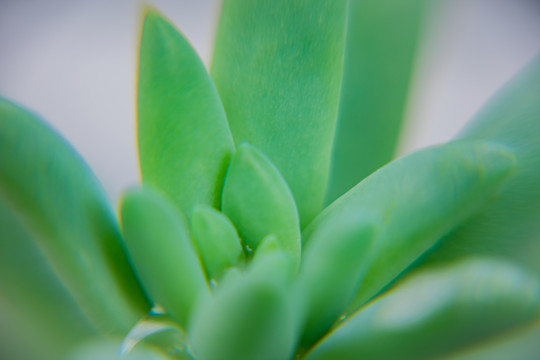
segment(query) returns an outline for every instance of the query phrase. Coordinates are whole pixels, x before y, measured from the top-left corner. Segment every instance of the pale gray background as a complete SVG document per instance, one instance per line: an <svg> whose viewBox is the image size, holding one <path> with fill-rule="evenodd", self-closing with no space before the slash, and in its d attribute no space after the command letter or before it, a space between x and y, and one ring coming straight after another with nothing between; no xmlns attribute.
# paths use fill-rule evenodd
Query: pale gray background
<svg viewBox="0 0 540 360"><path fill-rule="evenodd" d="M89 163L103 183L114 204L123 190L139 181L135 134L135 83L137 48L142 2L130 0L94 0L90 1L58 0L0 0L0 94L29 108L40 114L57 128L78 150ZM412 89L413 93L407 110L408 118L399 153L406 153L420 147L446 141L469 119L491 94L540 51L540 0L433 0L434 8L418 58ZM181 29L207 64L210 58L214 31L220 4L218 0L155 0L150 3L164 13Z"/></svg>

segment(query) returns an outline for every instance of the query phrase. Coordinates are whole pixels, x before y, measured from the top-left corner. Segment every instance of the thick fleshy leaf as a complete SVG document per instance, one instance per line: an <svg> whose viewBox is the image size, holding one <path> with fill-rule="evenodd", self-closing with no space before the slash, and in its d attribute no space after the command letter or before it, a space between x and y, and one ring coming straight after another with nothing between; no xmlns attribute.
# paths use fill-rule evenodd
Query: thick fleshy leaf
<svg viewBox="0 0 540 360"><path fill-rule="evenodd" d="M427 262L447 261L471 254L489 254L512 259L540 274L540 89L540 55L499 92L457 137L468 139L486 139L496 141L509 147L516 156L516 173L503 189L497 200L476 217L450 236L442 241L428 258Z"/></svg>
<svg viewBox="0 0 540 360"><path fill-rule="evenodd" d="M234 139L238 143L246 141L258 148L274 162L290 186L298 205L301 223L304 227L322 210L327 184L331 151L337 115L342 74L347 0L328 1L318 0L265 0L261 1L243 0L226 0L223 4L216 39L211 72L223 102Z"/></svg>
<svg viewBox="0 0 540 360"><path fill-rule="evenodd" d="M301 308L304 313L304 330L302 335L301 342L304 347L309 347L325 334L332 325L343 314L353 297L368 263L369 252L373 237L373 226L361 216L354 216L357 214L348 214L330 227L324 228L312 235L310 242L303 255L302 266L297 283L297 293L300 298Z"/></svg>
<svg viewBox="0 0 540 360"><path fill-rule="evenodd" d="M61 358L77 343L96 332L71 295L54 272L34 240L23 227L15 216L0 199L0 227L1 231L0 248L0 313L6 314L0 321L0 352L4 359L12 359L7 354L10 349L16 353L21 352L28 354L21 358L37 358L45 360L56 360Z"/></svg>
<svg viewBox="0 0 540 360"><path fill-rule="evenodd" d="M196 358L202 360L250 360L254 359L263 360L285 360L290 359L295 339L295 326L286 290L287 281L283 276L283 264L291 264L289 255L279 256L271 257L265 257L264 261L254 262L245 274L238 274L224 282L217 290L214 297L205 302L197 309L189 334L191 347Z"/></svg>
<svg viewBox="0 0 540 360"><path fill-rule="evenodd" d="M0 99L0 177L0 195L16 217L37 243L59 277L91 322L102 331L125 334L134 323L148 311L149 305L132 272L122 247L116 219L108 204L102 188L86 164L63 139L33 115L5 100Z"/></svg>
<svg viewBox="0 0 540 360"><path fill-rule="evenodd" d="M326 200L330 203L393 158L403 118L418 41L425 13L432 1L426 0L352 0L349 6L348 27L339 114L334 143L329 184Z"/></svg>
<svg viewBox="0 0 540 360"><path fill-rule="evenodd" d="M121 214L122 228L128 253L137 274L146 292L154 303L161 306L183 326L187 325L192 308L199 301L210 295L202 265L199 259L190 235L187 221L183 214L164 196L157 191L147 187L127 192L121 203Z"/></svg>
<svg viewBox="0 0 540 360"><path fill-rule="evenodd" d="M191 221L192 233L200 254L203 260L209 279L219 280L223 273L226 269L237 264L243 253L239 237L234 226L227 217L213 208L203 205L199 205L194 208Z"/></svg>
<svg viewBox="0 0 540 360"><path fill-rule="evenodd" d="M483 141L460 141L422 150L397 160L380 169L330 205L304 232L303 237L309 246L310 237L321 228L330 227L342 217L355 215L362 219L366 217L373 220L376 235L365 277L349 310L354 311L375 295L422 254L436 243L439 239L476 212L496 195L498 191L511 174L515 164L512 152L506 147L495 143Z"/></svg>
<svg viewBox="0 0 540 360"><path fill-rule="evenodd" d="M204 204L219 208L224 175L234 148L224 111L215 87L199 58L189 44L175 28L156 12L152 11L147 14L144 23L140 49L138 91L138 139L140 164L143 182L148 183L166 192L177 206L190 218L193 205Z"/></svg>
<svg viewBox="0 0 540 360"><path fill-rule="evenodd" d="M540 314L540 283L537 278L512 265L488 259L470 259L451 266L433 270L412 276L387 294L347 320L324 340L307 356L306 360L396 359L431 359L484 340L529 322Z"/></svg>
<svg viewBox="0 0 540 360"><path fill-rule="evenodd" d="M234 223L244 244L254 250L264 237L271 234L275 235L282 249L293 256L298 264L300 260L301 243L298 215L293 197L285 181L277 169L267 157L252 146L246 143L241 143L234 155L228 170L223 190L223 197L222 201L223 211Z"/></svg>

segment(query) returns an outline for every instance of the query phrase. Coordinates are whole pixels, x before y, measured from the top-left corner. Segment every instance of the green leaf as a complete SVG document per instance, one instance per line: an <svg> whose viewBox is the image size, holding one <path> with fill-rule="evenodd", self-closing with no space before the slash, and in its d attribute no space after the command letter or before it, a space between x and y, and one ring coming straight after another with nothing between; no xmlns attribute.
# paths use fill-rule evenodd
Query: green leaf
<svg viewBox="0 0 540 360"><path fill-rule="evenodd" d="M202 304L196 311L189 334L191 347L196 358L200 360L286 360L291 358L295 338L293 316L286 292L286 285L283 268L275 265L283 265L290 261L290 257L286 255L282 256L267 257L262 261L253 263L246 273L242 274L237 273L219 286L213 298Z"/></svg>
<svg viewBox="0 0 540 360"><path fill-rule="evenodd" d="M255 250L263 238L270 234L274 234L283 250L295 258L297 264L300 260L301 245L298 215L294 200L288 187L278 170L266 156L247 143L241 143L231 161L224 184L222 201L223 211L235 224L241 238L245 245Z"/></svg>
<svg viewBox="0 0 540 360"><path fill-rule="evenodd" d="M431 2L427 0L352 0L349 5L348 28L338 121L335 135L329 183L326 199L328 204L392 159L394 155L404 115L413 66L417 51L418 38L421 33L423 20Z"/></svg>
<svg viewBox="0 0 540 360"><path fill-rule="evenodd" d="M193 205L204 204L219 208L221 191L225 172L234 148L224 111L217 92L202 63L189 44L177 30L157 13L150 10L146 17L143 28L140 51L138 90L138 133L139 157L143 182L150 184L166 192L177 206L190 218Z"/></svg>
<svg viewBox="0 0 540 360"><path fill-rule="evenodd" d="M209 279L219 280L226 269L237 264L242 257L243 253L241 244L234 226L226 216L214 209L205 205L198 205L193 210L191 222L192 230L192 234L204 263Z"/></svg>
<svg viewBox="0 0 540 360"><path fill-rule="evenodd" d="M138 319L147 313L149 306L132 272L122 247L116 219L97 180L84 162L64 140L35 116L3 99L0 99L0 176L0 195L5 203L36 242L59 277L91 322L102 331L125 334Z"/></svg>
<svg viewBox="0 0 540 360"><path fill-rule="evenodd" d="M164 196L148 187L130 191L124 197L121 204L121 211L122 228L128 253L137 274L145 290L154 303L161 306L183 326L187 325L191 311L196 302L209 295L209 290L203 270L190 235L187 221L182 213Z"/></svg>
<svg viewBox="0 0 540 360"><path fill-rule="evenodd" d="M132 351L125 355L119 357L119 348L121 347L122 343L120 339L110 338L97 338L88 341L74 349L69 356L63 360L120 360L169 360L178 359L166 355L162 352L150 346L138 345Z"/></svg>
<svg viewBox="0 0 540 360"><path fill-rule="evenodd" d="M336 122L342 73L347 0L328 1L318 0L266 0L262 1L242 0L226 0L223 4L221 17L218 28L211 73L222 99L236 144L245 141L258 148L270 158L276 165L290 186L297 203L302 226L306 225L322 210L327 184L331 150Z"/></svg>
<svg viewBox="0 0 540 360"><path fill-rule="evenodd" d="M535 322L492 338L488 340L463 349L457 352L441 358L441 360L483 360L487 359L494 360L523 359L536 359L540 353L540 317L536 317Z"/></svg>
<svg viewBox="0 0 540 360"><path fill-rule="evenodd" d="M304 321L304 331L302 335L301 342L304 347L309 347L322 337L344 312L352 299L365 270L373 237L373 226L360 215L354 214L347 214L329 227L323 228L313 234L303 256L302 266L297 283L297 292L303 313Z"/></svg>
<svg viewBox="0 0 540 360"><path fill-rule="evenodd" d="M37 358L45 360L56 360L62 358L71 347L96 332L75 301L58 277L32 237L0 198L0 227L1 231L0 248L0 313L5 313L4 318L0 319L0 348L5 359L12 359L7 355L8 349L30 353L23 358ZM7 336L16 338L8 341ZM1 340L6 340L6 344Z"/></svg>
<svg viewBox="0 0 540 360"><path fill-rule="evenodd" d="M277 252L282 251L281 247L277 238L274 234L269 234L261 240L254 254L253 261L258 261L263 258L266 258L267 256L271 256Z"/></svg>
<svg viewBox="0 0 540 360"><path fill-rule="evenodd" d="M459 141L436 147L428 148L397 160L380 169L333 203L305 230L303 237L308 245L314 233L320 229L339 222L339 218L356 214L361 219L368 218L373 219L376 235L365 277L358 290L349 312L354 311L375 295L404 270L417 258L436 243L439 239L476 212L484 205L493 198L512 172L515 162L512 152L506 147L495 143L483 141Z"/></svg>
<svg viewBox="0 0 540 360"><path fill-rule="evenodd" d="M460 229L444 239L427 259L427 263L452 260L470 254L487 254L512 259L540 274L540 216L540 59L539 55L527 67L504 87L475 117L472 121L457 137L468 139L484 139L493 140L505 145L516 155L516 172L510 181L505 185L496 201Z"/></svg>
<svg viewBox="0 0 540 360"><path fill-rule="evenodd" d="M333 332L307 356L306 360L347 359L431 359L474 344L529 322L540 314L540 284L537 278L512 265L489 259L470 259L451 266L424 272L410 277L390 292L353 316Z"/></svg>

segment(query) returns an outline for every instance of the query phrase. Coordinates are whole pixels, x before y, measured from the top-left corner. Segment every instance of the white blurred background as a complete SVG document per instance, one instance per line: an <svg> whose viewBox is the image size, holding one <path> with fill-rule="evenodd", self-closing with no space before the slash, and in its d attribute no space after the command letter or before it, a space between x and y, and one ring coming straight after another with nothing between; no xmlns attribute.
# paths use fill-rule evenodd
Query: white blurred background
<svg viewBox="0 0 540 360"><path fill-rule="evenodd" d="M88 162L102 182L113 204L125 188L139 182L136 148L135 115L135 95L137 47L143 2L133 0L94 0L90 1L60 0L0 0L0 94L40 114L71 142ZM406 153L418 148L448 140L501 85L540 51L540 0L433 0L434 6L418 57L400 153ZM210 58L213 38L219 11L220 0L154 0L148 2L169 17L191 42L208 66Z"/></svg>

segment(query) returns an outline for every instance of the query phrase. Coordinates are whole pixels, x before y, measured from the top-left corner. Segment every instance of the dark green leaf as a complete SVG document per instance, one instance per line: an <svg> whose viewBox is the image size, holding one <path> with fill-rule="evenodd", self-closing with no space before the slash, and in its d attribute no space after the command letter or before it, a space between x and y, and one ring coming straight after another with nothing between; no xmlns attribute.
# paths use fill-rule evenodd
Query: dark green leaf
<svg viewBox="0 0 540 360"><path fill-rule="evenodd" d="M0 198L0 227L1 231L0 248L0 313L4 312L5 316L0 322L0 352L7 359L12 359L7 355L8 349L18 352L29 353L22 358L37 358L45 360L57 360L63 358L70 348L96 332L75 301L57 276L35 241ZM10 341L6 344L2 344L2 340ZM8 336L15 338L8 340Z"/></svg>

